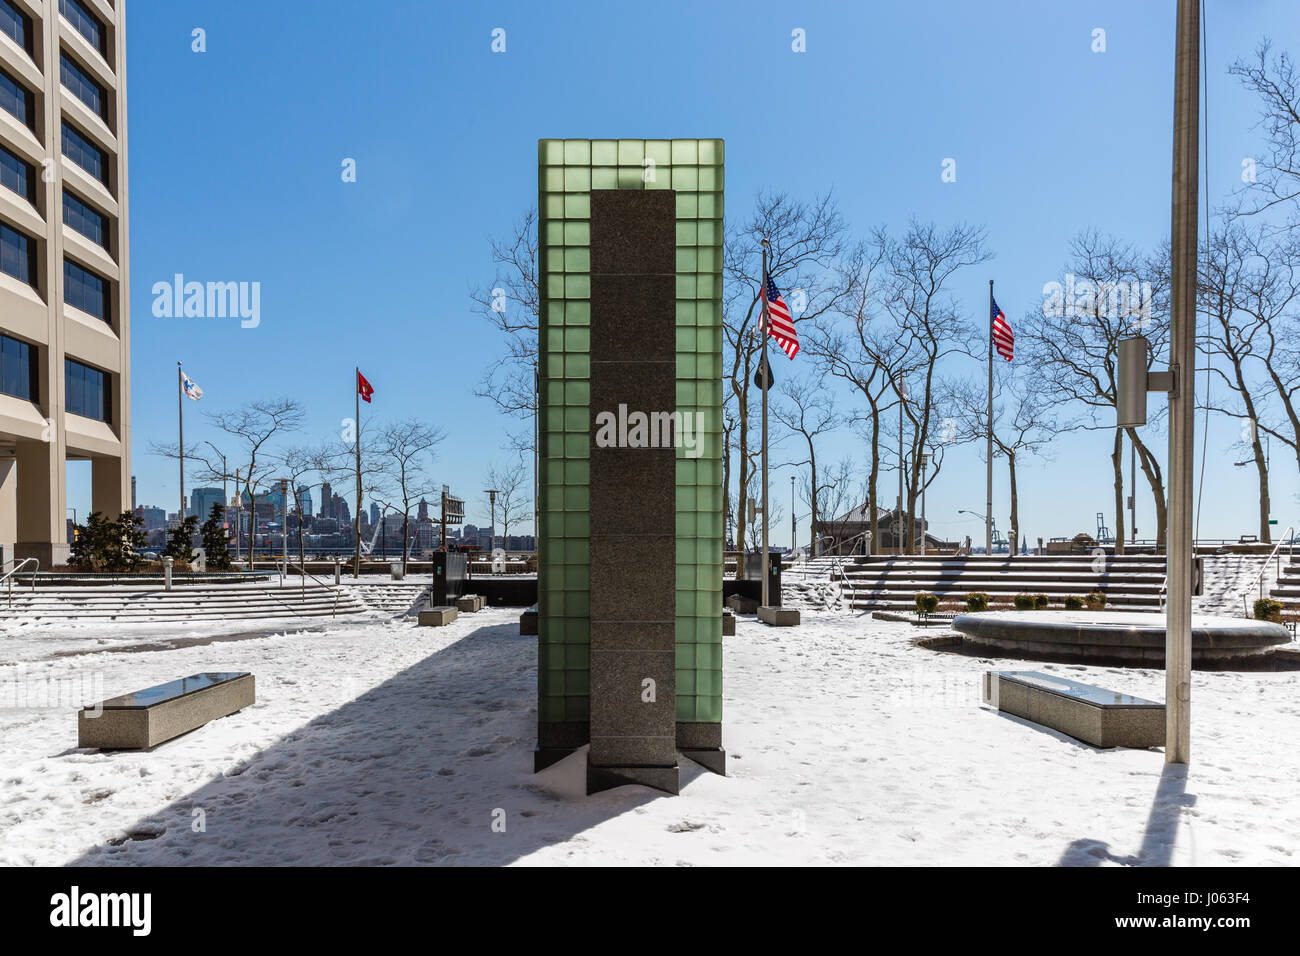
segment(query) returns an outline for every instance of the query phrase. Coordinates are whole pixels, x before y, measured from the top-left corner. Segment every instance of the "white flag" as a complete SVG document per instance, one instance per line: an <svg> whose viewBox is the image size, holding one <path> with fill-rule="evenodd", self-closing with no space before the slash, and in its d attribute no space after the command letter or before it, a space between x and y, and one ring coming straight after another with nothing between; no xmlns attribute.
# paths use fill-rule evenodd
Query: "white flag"
<svg viewBox="0 0 1300 956"><path fill-rule="evenodd" d="M187 376L182 373L182 381L183 393L192 400L197 401L203 397L203 390Z"/></svg>

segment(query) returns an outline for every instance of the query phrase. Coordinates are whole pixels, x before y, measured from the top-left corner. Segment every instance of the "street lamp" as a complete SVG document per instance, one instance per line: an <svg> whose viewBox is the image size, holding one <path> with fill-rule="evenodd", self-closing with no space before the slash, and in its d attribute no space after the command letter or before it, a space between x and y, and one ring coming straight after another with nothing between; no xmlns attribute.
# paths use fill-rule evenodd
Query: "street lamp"
<svg viewBox="0 0 1300 956"><path fill-rule="evenodd" d="M495 501L496 497L499 492L497 489L490 489L485 492L489 495L491 512L490 538L489 547L489 553L495 550Z"/></svg>

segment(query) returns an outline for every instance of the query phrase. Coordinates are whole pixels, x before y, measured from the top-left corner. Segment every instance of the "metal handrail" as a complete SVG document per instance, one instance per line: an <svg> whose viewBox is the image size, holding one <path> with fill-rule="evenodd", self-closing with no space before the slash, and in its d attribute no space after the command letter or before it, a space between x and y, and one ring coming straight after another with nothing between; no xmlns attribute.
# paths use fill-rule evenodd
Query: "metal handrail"
<svg viewBox="0 0 1300 956"><path fill-rule="evenodd" d="M331 615L337 617L337 604L342 591L338 588L329 584L306 570L305 565L305 561L295 564L289 562L287 566L300 570L302 579L301 590L301 598L305 603L305 579L309 576L315 581L331 591L334 595L335 600L332 606Z"/></svg>
<svg viewBox="0 0 1300 956"><path fill-rule="evenodd" d="M1288 527L1276 544L1263 564L1256 580L1258 599L1262 600L1264 596L1264 578L1272 561L1276 558L1278 562L1278 576L1281 576L1280 555L1280 549L1286 543L1289 547L1289 561L1294 562L1294 540L1295 530L1293 525ZM1249 591L1242 591L1244 609L1246 617L1252 616L1247 597Z"/></svg>
<svg viewBox="0 0 1300 956"><path fill-rule="evenodd" d="M865 530L839 542L834 549L837 555L842 557L844 553L843 550L844 546L851 544L860 538L864 538L871 535L870 530ZM837 540L834 535L823 535L822 538L830 538Z"/></svg>
<svg viewBox="0 0 1300 956"><path fill-rule="evenodd" d="M9 608L12 609L12 594L13 576L30 563L35 563L37 572L39 571L40 563L36 557L30 557L23 559L12 559L4 564L17 562L14 567L0 578L0 582L7 582L8 597L7 598ZM31 588L34 593L35 588L35 580L34 575L31 584Z"/></svg>

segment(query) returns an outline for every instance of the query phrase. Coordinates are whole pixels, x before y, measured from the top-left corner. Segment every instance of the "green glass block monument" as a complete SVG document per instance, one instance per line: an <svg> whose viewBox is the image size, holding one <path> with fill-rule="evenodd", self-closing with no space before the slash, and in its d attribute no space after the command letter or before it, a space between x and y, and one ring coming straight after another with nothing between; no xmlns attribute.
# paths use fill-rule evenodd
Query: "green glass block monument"
<svg viewBox="0 0 1300 956"><path fill-rule="evenodd" d="M539 633L537 770L588 743L588 790L639 782L676 793L678 751L721 773L722 611L722 338L723 142L717 139L635 140L539 140L540 410Z"/></svg>

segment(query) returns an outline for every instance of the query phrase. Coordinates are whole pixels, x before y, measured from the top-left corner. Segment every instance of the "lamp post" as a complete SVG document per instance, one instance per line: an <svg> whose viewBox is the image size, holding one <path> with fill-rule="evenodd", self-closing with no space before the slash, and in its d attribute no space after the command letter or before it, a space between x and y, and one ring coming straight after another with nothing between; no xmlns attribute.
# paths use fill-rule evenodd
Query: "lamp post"
<svg viewBox="0 0 1300 956"><path fill-rule="evenodd" d="M490 536L489 547L489 554L495 550L495 501L496 497L499 492L497 489L488 489L485 493L489 494L491 514Z"/></svg>
<svg viewBox="0 0 1300 956"><path fill-rule="evenodd" d="M796 477L792 474L790 479L791 483L791 559L793 560L796 544L796 536L797 528L795 512L795 491ZM809 558L813 557L810 550Z"/></svg>

